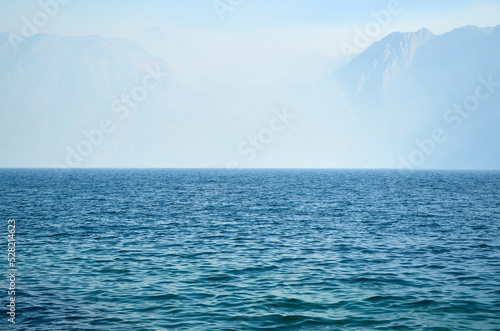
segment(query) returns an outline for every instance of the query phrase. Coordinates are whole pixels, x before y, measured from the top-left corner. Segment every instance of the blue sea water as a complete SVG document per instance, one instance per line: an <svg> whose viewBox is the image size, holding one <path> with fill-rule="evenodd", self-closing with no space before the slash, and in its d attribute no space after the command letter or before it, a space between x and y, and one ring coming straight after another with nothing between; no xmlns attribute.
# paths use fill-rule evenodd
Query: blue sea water
<svg viewBox="0 0 500 331"><path fill-rule="evenodd" d="M23 170L0 170L0 214L6 239L8 218L16 219L16 259L18 271L16 298L16 327L21 330L464 330L500 330L500 172L430 171L241 170ZM3 278L1 327L9 328L6 311L8 279Z"/></svg>

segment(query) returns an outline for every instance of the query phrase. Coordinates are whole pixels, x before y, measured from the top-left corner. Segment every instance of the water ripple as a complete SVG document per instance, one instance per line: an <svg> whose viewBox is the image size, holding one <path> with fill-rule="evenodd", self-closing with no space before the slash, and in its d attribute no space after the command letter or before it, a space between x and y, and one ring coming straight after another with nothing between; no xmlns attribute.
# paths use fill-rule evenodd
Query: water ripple
<svg viewBox="0 0 500 331"><path fill-rule="evenodd" d="M17 219L18 307L18 326L35 330L401 330L500 330L500 202L500 172L416 172L405 175L389 171L309 171L140 170L1 170L0 175L0 216Z"/></svg>

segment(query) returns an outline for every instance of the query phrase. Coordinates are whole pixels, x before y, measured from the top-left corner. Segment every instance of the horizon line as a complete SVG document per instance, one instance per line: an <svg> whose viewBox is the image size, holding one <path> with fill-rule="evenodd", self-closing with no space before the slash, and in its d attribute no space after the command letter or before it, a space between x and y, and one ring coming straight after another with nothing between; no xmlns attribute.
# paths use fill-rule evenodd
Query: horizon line
<svg viewBox="0 0 500 331"><path fill-rule="evenodd" d="M259 168L255 167L236 168L214 167L75 167L71 168L69 167L65 168L55 167L0 167L0 170L224 170L228 171L247 170L359 170L374 171L378 170L385 171L402 171L406 172L425 171L500 171L500 168L421 168L411 169L403 168L405 169L395 168L366 168L360 167L344 168L322 167L263 167Z"/></svg>

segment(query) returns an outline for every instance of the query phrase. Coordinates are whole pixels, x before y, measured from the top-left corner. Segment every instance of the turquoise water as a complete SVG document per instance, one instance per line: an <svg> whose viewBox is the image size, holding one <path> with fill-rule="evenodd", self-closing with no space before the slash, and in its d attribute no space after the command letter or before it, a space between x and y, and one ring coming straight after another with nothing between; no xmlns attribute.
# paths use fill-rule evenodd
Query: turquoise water
<svg viewBox="0 0 500 331"><path fill-rule="evenodd" d="M284 170L0 170L0 217L4 219L5 239L9 217L17 220L17 328L25 330L500 330L500 172L433 172ZM2 308L1 327L8 327L6 309ZM8 286L5 277L1 284L5 290ZM4 292L2 307L8 302Z"/></svg>

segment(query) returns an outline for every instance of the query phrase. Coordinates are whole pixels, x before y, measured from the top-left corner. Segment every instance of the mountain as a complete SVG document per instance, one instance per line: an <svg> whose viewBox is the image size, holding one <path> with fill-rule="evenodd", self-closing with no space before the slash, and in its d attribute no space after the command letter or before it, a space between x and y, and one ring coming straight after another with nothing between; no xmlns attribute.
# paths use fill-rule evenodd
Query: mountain
<svg viewBox="0 0 500 331"><path fill-rule="evenodd" d="M93 36L64 37L48 34L33 35L15 51L11 44L12 34L0 34L0 138L1 166L15 166L21 164L40 167L67 166L68 154L71 166L118 166L125 164L132 166L148 166L143 160L152 160L160 165L182 166L197 160L201 154L213 153L221 147L203 137L208 136L218 137L221 123L215 122L216 112L225 110L216 106L206 97L184 86L169 70L168 64L131 41ZM109 120L114 128L113 133L94 136L95 143L90 144L93 130L100 129L102 120ZM188 141L193 148L186 149L179 141ZM88 155L74 156L75 152Z"/></svg>
<svg viewBox="0 0 500 331"><path fill-rule="evenodd" d="M380 96L395 77L404 70L410 68L413 62L414 57L418 49L435 37L428 29L422 29L414 33L405 33L395 32L375 43L364 52L350 62L347 67L339 70L338 74L343 86L351 98L356 98L359 100L368 100L372 106L375 98L379 102Z"/></svg>
<svg viewBox="0 0 500 331"><path fill-rule="evenodd" d="M375 126L377 131L381 133L380 142L380 150L392 149L397 154L407 154L415 148L415 140L426 138L434 128L446 128L451 138L438 151L428 158L426 166L441 167L448 163L458 167L475 167L480 164L487 164L491 167L498 167L500 156L487 148L493 141L498 142L500 137L497 128L491 123L497 123L500 118L498 107L500 89L490 92L487 99L479 100L476 108L482 110L472 115L472 111L461 114L454 110L455 105L466 107L466 102L474 102L477 89L484 89L482 82L492 80L496 82L500 81L500 26L492 28L480 28L473 26L466 26L441 35L434 35L427 29L406 33L393 33L375 43L344 67L336 71L332 78L332 83L346 101L348 108L353 109ZM466 157L466 155L477 155L476 161Z"/></svg>
<svg viewBox="0 0 500 331"><path fill-rule="evenodd" d="M359 105L371 108L380 104L391 90L401 84L411 85L415 88L417 84L432 95L443 94L443 87L458 82L466 82L468 78L475 79L477 74L488 74L492 71L498 71L499 65L498 61L500 40L500 26L493 28L479 28L472 26L466 26L442 35L434 35L426 28L413 33L393 33L372 45L368 49L353 60L345 67L337 71L335 78L340 84L345 95Z"/></svg>

